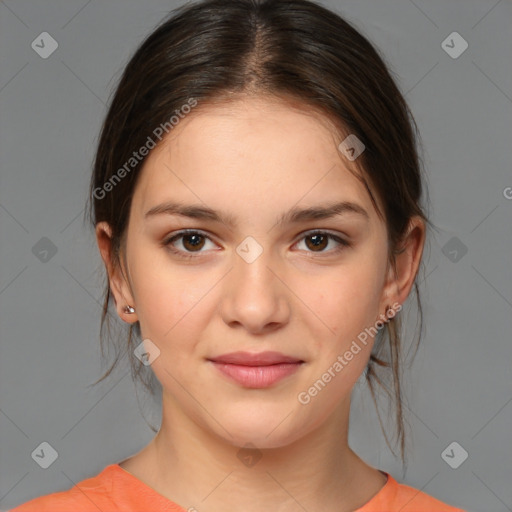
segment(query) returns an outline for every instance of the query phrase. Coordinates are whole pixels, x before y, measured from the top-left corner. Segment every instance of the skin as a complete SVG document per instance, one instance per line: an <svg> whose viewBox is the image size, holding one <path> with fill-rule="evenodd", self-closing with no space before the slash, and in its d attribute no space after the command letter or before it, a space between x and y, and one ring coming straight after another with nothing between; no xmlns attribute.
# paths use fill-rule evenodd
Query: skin
<svg viewBox="0 0 512 512"><path fill-rule="evenodd" d="M100 253L106 265L119 316L126 322L140 322L143 339L149 338L161 351L151 366L163 388L161 429L147 447L121 463L121 467L173 502L202 511L295 511L302 510L352 511L368 502L386 483L385 475L359 458L348 446L348 426L351 390L369 361L373 339L330 381L306 406L296 399L325 373L366 327L373 326L389 305L404 303L411 289L423 252L425 227L420 218L413 218L396 261L396 273L389 263L386 225L379 217L364 186L349 170L350 162L336 149L339 142L327 120L309 110L260 96L234 100L228 103L198 107L177 125L145 161L133 198L121 268L112 264L109 225L99 222L96 232ZM206 358L241 350L250 352L277 351L305 361L296 373L265 389L249 389L226 378ZM332 218L277 225L278 217L294 207L304 208L342 200L356 203L365 209L369 217L349 212ZM231 227L224 223L165 214L143 218L148 209L169 200L206 206L233 216L237 222ZM197 229L208 238L178 238L172 247L194 257L188 260L173 253L162 243L182 229ZM249 264L235 250L248 235L255 239L264 252ZM249 442L256 447L261 458L252 468L244 465L236 453ZM314 229L324 230L350 242L348 248L327 237L316 247L307 232ZM137 313L128 315L122 310L129 303Z"/></svg>

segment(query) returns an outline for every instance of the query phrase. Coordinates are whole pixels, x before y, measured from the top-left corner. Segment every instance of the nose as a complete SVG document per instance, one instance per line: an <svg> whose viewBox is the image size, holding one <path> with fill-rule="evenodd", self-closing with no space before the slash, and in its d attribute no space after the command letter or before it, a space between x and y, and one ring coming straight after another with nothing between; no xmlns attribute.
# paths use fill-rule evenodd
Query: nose
<svg viewBox="0 0 512 512"><path fill-rule="evenodd" d="M226 277L221 302L221 315L226 324L234 328L243 328L252 334L262 334L274 331L288 323L290 315L289 298L290 293L271 258L270 251L263 251L254 261L248 262L235 253L233 259L233 267Z"/></svg>

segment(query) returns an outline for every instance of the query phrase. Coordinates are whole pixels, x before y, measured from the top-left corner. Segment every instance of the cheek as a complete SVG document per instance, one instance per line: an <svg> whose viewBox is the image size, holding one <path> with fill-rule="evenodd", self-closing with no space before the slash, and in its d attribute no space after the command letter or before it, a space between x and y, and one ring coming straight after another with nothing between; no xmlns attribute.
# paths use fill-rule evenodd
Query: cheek
<svg viewBox="0 0 512 512"><path fill-rule="evenodd" d="M161 374L162 368L174 369L172 373L180 373L180 368L185 368L200 350L199 344L210 327L219 304L219 285L225 273L222 269L198 269L198 267L173 264L165 254L165 250L158 251L156 255L154 251L146 250L133 257L130 268L142 338L148 338L156 344L160 350L160 358L155 362L154 369L159 379L166 376Z"/></svg>
<svg viewBox="0 0 512 512"><path fill-rule="evenodd" d="M340 400L349 395L351 390L367 365L372 351L374 340L370 327L374 326L378 315L380 292L378 271L369 271L367 266L354 265L337 274L335 279L324 280L322 292L314 295L314 309L321 321L309 313L309 329L315 342L310 373L306 379L308 387L301 390L311 398L319 418L323 418L339 404ZM330 331L325 327L329 325Z"/></svg>
<svg viewBox="0 0 512 512"><path fill-rule="evenodd" d="M131 273L138 316L141 326L142 334L146 337L155 339L158 344L167 344L168 340L173 340L172 347L179 347L182 339L192 336L203 327L197 319L201 304L205 304L208 290L213 286L213 276L198 279L191 276L191 268L173 266L165 261L165 251L162 249L163 256L159 255L157 259L148 251L142 251L132 258Z"/></svg>
<svg viewBox="0 0 512 512"><path fill-rule="evenodd" d="M315 285L311 287L311 278L304 280L300 289L300 296L305 298L304 303L316 314L307 316L318 324L317 332L327 334L327 338L334 339L338 343L348 342L368 326L373 325L378 315L379 302L382 290L382 277L378 261L366 262L362 259L343 266L315 280Z"/></svg>

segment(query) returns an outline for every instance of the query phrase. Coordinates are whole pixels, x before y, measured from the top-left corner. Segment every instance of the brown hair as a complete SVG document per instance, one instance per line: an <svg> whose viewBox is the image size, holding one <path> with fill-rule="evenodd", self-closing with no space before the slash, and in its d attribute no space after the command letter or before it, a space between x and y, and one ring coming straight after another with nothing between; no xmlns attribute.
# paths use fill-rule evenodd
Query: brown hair
<svg viewBox="0 0 512 512"><path fill-rule="evenodd" d="M133 152L156 137L158 127L165 126L168 132L170 117L192 101L205 104L232 98L237 94L271 95L284 101L291 100L323 114L339 131L338 135L355 134L366 146L356 162L362 180L380 216L386 220L392 262L412 216L418 215L428 224L428 220L420 204L422 192L422 172L417 147L420 143L416 123L383 58L362 34L338 15L308 0L208 0L186 5L171 13L141 44L127 64L117 86L101 130L90 188L88 219L93 225L106 220L112 228L113 264L119 265L134 189L144 160L132 161ZM400 372L402 360L401 319L400 313L392 318L378 334L365 374L387 444L393 453L378 410L375 383L395 402L396 441L399 442L401 459L405 463L405 436ZM100 328L101 346L103 354L105 325L116 346L117 358L98 382L109 376L122 354L128 353L133 377L138 378L151 392L155 382L153 373L134 356L134 335L140 340L140 327L138 323L130 325L127 340L111 336L109 307L112 297L107 280ZM418 284L414 282L421 327L415 354L420 340L423 326ZM374 192L385 207L381 213L374 197ZM385 384L386 378L392 378L391 386Z"/></svg>

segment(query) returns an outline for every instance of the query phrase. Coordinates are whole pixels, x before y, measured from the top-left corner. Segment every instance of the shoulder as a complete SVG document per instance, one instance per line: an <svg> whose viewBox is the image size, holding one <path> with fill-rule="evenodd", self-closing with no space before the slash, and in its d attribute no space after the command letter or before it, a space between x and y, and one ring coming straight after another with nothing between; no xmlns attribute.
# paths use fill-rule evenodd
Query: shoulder
<svg viewBox="0 0 512 512"><path fill-rule="evenodd" d="M35 498L7 511L10 512L97 512L101 510L105 512L116 510L116 505L111 501L110 497L113 485L115 473L114 464L106 467L97 475L81 481L68 490L45 495Z"/></svg>
<svg viewBox="0 0 512 512"><path fill-rule="evenodd" d="M146 510L164 512L186 512L183 508L159 494L154 490L125 470L118 464L111 464L103 469L100 473L93 477L80 481L67 491L58 492L35 498L6 512L129 512Z"/></svg>
<svg viewBox="0 0 512 512"><path fill-rule="evenodd" d="M422 491L407 485L398 483L392 476L386 473L388 480L384 487L364 506L355 512L399 512L466 512L461 509L443 502L427 494Z"/></svg>

